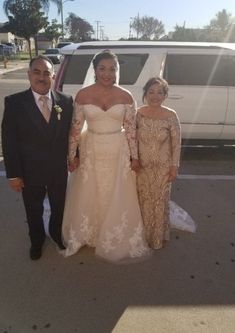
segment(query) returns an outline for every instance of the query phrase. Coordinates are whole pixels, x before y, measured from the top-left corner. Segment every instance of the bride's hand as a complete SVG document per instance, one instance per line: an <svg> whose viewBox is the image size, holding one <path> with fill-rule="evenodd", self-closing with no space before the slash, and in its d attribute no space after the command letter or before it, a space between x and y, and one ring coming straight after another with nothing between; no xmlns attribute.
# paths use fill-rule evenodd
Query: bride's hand
<svg viewBox="0 0 235 333"><path fill-rule="evenodd" d="M79 165L79 158L77 157L75 157L73 161L69 161L68 164L68 168L69 172L73 172Z"/></svg>
<svg viewBox="0 0 235 333"><path fill-rule="evenodd" d="M138 159L132 159L131 162L131 169L136 172L138 172L140 168L140 163Z"/></svg>

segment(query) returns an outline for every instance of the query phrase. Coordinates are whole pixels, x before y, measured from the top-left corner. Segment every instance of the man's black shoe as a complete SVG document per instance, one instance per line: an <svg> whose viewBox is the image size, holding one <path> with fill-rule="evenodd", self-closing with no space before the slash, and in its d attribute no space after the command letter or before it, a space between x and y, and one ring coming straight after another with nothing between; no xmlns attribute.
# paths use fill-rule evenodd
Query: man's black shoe
<svg viewBox="0 0 235 333"><path fill-rule="evenodd" d="M42 254L42 248L40 247L31 247L30 250L30 256L31 260L37 260L41 258Z"/></svg>
<svg viewBox="0 0 235 333"><path fill-rule="evenodd" d="M63 244L62 242L57 242L57 245L60 250L65 250L66 248Z"/></svg>

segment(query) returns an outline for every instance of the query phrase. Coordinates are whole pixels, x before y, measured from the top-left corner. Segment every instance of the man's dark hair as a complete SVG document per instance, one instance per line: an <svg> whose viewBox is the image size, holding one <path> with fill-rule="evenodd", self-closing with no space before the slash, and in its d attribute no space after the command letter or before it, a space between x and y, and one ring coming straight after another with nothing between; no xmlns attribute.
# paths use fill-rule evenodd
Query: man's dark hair
<svg viewBox="0 0 235 333"><path fill-rule="evenodd" d="M29 64L29 68L31 69L34 62L41 59L46 61L50 63L52 66L53 72L54 70L54 65L52 61L47 57L43 55L39 55L35 57L30 60Z"/></svg>

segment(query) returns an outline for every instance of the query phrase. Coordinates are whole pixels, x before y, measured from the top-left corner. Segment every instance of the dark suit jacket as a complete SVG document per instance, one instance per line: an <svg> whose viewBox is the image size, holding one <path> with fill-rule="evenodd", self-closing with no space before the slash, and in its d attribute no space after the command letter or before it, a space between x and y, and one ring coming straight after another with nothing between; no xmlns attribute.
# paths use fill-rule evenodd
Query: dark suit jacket
<svg viewBox="0 0 235 333"><path fill-rule="evenodd" d="M61 93L52 91L53 104L51 116L49 124L47 124L36 104L31 89L13 95L5 97L5 109L2 124L2 146L7 178L22 177L25 184L36 185L45 185L54 180L61 180L67 177L68 134L71 122L73 105L72 98ZM62 109L60 121L55 110L54 105L59 105Z"/></svg>

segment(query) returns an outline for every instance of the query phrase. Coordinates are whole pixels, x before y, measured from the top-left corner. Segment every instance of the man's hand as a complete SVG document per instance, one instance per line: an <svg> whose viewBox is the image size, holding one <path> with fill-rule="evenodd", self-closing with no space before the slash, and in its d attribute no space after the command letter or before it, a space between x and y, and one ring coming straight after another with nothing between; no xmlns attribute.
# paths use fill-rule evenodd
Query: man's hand
<svg viewBox="0 0 235 333"><path fill-rule="evenodd" d="M69 172L73 172L79 165L79 158L77 157L75 157L73 161L69 161L68 164L68 168Z"/></svg>
<svg viewBox="0 0 235 333"><path fill-rule="evenodd" d="M11 188L15 191L17 192L21 192L24 186L24 183L22 178L17 178L19 177L13 179L9 179L9 183Z"/></svg>

